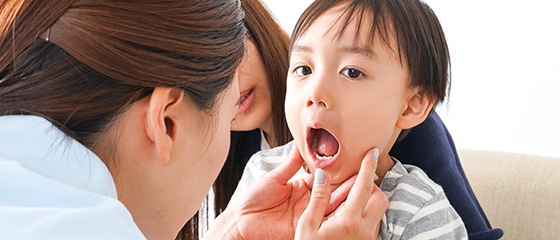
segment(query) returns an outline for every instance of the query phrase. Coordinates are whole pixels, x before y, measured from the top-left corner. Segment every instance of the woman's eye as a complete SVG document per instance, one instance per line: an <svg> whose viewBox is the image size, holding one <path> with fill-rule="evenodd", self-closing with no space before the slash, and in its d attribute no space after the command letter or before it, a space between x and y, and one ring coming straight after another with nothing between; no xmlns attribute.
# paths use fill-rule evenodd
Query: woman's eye
<svg viewBox="0 0 560 240"><path fill-rule="evenodd" d="M342 71L342 74L350 78L356 78L363 77L364 75L362 72L356 69L351 68L347 68Z"/></svg>
<svg viewBox="0 0 560 240"><path fill-rule="evenodd" d="M299 77L308 75L312 73L311 68L307 66L299 66L301 67L297 67L295 70L296 75L301 76Z"/></svg>

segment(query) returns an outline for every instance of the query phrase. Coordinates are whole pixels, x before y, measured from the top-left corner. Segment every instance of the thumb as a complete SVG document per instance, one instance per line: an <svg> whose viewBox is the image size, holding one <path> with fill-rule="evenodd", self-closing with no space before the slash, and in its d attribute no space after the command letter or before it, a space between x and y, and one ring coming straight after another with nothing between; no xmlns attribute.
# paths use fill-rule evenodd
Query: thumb
<svg viewBox="0 0 560 240"><path fill-rule="evenodd" d="M307 225L305 226L297 226L308 228L315 230L319 229L323 221L329 202L331 195L330 179L328 175L322 169L318 168L315 172L314 177L314 182L311 195L310 201L307 207L303 213L299 221L298 225Z"/></svg>
<svg viewBox="0 0 560 240"><path fill-rule="evenodd" d="M268 173L268 176L270 176L278 181L282 183L287 183L298 171L302 166L304 161L298 149L296 144L294 143L291 151L289 155L287 160L283 162L280 166Z"/></svg>

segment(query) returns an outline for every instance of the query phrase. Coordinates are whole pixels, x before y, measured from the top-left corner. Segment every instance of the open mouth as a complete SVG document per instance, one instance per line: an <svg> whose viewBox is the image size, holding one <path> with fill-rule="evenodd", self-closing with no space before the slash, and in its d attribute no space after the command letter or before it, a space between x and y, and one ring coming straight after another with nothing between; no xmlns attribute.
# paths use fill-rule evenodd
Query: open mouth
<svg viewBox="0 0 560 240"><path fill-rule="evenodd" d="M241 95L239 99L239 105L237 113L242 113L247 110L250 106L252 102L254 95L253 93L254 89L252 89L250 90L240 94Z"/></svg>
<svg viewBox="0 0 560 240"><path fill-rule="evenodd" d="M307 143L309 148L314 156L314 158L321 161L325 161L333 159L339 151L339 142L331 133L326 130L322 128L311 128L307 139Z"/></svg>

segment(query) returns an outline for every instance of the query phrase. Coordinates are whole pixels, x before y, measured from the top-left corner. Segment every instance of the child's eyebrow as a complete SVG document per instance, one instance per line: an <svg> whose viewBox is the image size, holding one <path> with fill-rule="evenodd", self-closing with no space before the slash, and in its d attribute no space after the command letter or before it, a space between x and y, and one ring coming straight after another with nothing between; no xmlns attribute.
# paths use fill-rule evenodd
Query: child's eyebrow
<svg viewBox="0 0 560 240"><path fill-rule="evenodd" d="M356 54L362 55L364 57L372 59L377 60L378 58L377 54L371 49L366 47L362 47L356 46L352 45L354 46L340 46L336 48L336 51L341 52ZM311 47L303 45L294 45L292 48L292 52L294 52L313 53L313 49Z"/></svg>
<svg viewBox="0 0 560 240"><path fill-rule="evenodd" d="M338 48L337 46L337 51L341 51L344 52L357 54L362 55L368 58L377 59L378 57L376 53L371 49L366 47L352 46L339 46Z"/></svg>
<svg viewBox="0 0 560 240"><path fill-rule="evenodd" d="M310 53L314 51L309 47L307 46L298 45L294 45L292 48L292 52L306 52Z"/></svg>

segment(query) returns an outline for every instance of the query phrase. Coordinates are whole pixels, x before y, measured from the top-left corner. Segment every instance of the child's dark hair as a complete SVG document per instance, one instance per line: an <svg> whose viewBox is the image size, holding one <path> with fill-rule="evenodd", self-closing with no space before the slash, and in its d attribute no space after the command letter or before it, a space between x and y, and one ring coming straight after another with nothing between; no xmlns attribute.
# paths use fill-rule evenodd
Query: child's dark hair
<svg viewBox="0 0 560 240"><path fill-rule="evenodd" d="M299 19L294 29L291 37L290 48L293 46L294 42L305 33L317 18L336 6L342 6L343 13L339 19L342 23L337 35L341 36L351 22L357 21L356 37L363 29L370 32L367 44L372 45L374 41L374 35L377 34L382 43L391 49L391 34L393 34L396 41L396 49L392 49L398 54L399 59L408 69L410 78L409 87L417 87L421 89L422 99L433 101L435 107L444 100L450 87L450 64L448 46L441 26L435 14L427 4L418 0L316 0L306 9ZM363 22L372 22L371 26L365 26ZM399 139L403 138L407 131L403 131Z"/></svg>

